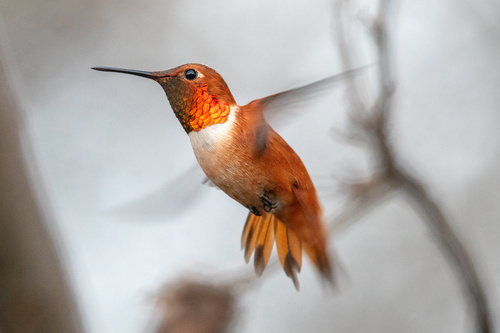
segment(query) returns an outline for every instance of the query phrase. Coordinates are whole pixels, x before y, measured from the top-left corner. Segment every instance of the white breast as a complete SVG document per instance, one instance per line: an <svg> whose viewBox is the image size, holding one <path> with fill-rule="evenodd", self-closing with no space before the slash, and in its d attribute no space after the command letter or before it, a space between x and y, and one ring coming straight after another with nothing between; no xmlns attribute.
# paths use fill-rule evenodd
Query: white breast
<svg viewBox="0 0 500 333"><path fill-rule="evenodd" d="M239 106L231 106L227 121L221 124L214 124L197 131L192 131L188 134L196 156L201 165L200 158L206 153L213 153L217 147L217 143L226 142L231 139L232 130L235 125L236 114L239 110Z"/></svg>

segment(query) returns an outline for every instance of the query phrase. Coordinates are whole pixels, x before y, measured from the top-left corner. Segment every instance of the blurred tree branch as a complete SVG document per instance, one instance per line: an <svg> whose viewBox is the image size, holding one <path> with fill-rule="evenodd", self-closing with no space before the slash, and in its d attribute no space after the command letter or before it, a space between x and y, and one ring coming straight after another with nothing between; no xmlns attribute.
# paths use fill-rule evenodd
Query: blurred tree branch
<svg viewBox="0 0 500 333"><path fill-rule="evenodd" d="M238 316L237 305L237 292L234 285L218 283L211 283L204 281L197 281L189 277L181 277L180 279L163 287L159 294L157 301L157 306L164 315L161 316L159 326L155 332L160 333L219 333L228 332L233 329Z"/></svg>
<svg viewBox="0 0 500 333"><path fill-rule="evenodd" d="M5 333L41 333L46 332L56 333L79 332L83 331L76 307L58 255L51 236L44 222L43 207L36 198L23 151L21 140L22 118L14 100L4 68L0 60L0 229L0 332Z"/></svg>
<svg viewBox="0 0 500 333"><path fill-rule="evenodd" d="M394 86L390 48L389 14L395 5L394 1L386 0L380 0L377 15L365 22L372 34L378 59L377 66L378 96L374 104L370 107L365 107L353 78L349 78L349 96L351 105L350 122L354 133L350 133L347 137L357 137L363 139L369 145L374 146L372 152L376 156L377 170L367 182L358 182L351 190L351 198L357 204L353 206L359 208L368 202L373 205L375 201L379 203L381 186L390 187L401 190L408 200L421 215L431 230L441 250L452 266L457 278L463 286L465 294L475 315L476 327L477 332L493 332L491 312L483 285L473 261L462 243L454 231L438 203L431 197L423 183L411 172L399 162L394 153L389 138L391 126L392 102ZM341 58L346 69L352 68L353 57L350 53L351 48L347 43L346 27L342 24L347 16L341 14L345 1L340 0L337 21L339 25L337 29Z"/></svg>

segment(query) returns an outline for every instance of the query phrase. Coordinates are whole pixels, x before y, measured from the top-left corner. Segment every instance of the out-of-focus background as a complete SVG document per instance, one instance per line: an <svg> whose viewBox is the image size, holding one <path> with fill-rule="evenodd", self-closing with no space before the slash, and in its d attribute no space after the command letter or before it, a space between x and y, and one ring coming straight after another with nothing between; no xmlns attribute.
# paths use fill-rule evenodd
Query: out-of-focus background
<svg viewBox="0 0 500 333"><path fill-rule="evenodd" d="M222 74L239 104L342 72L335 31L337 2L323 0L302 2L278 1L231 2L227 1L56 1L2 0L0 4L0 55L21 120L19 132L36 197L43 208L45 218L85 332L152 332L159 323L157 295L166 282L189 276L223 279L236 271L253 271L245 266L239 242L247 211L220 191L200 184L202 179L188 139L171 110L163 91L156 83L136 77L91 71L92 66L108 66L146 70L163 70L189 62L208 64ZM500 5L492 0L430 1L398 1L390 15L391 54L396 84L391 139L399 159L421 178L467 248L479 272L494 314L500 313L500 172ZM338 291L328 293L307 261L300 275L301 290L298 294L282 272L266 272L262 283L253 285L237 298L237 320L233 329L239 332L471 332L473 324L458 281L421 219L403 200L395 196L363 216L344 232L332 235L332 251L340 262ZM339 191L335 181L369 173L370 153L335 139L331 130L346 125L346 95L341 83L330 95L311 104L310 110L276 128L304 161L318 189L327 216L332 216L346 203L330 193ZM376 63L372 41L362 22L377 10L370 1L352 1L344 12L353 28L349 44L358 51L353 66ZM500 315L492 320L500 328ZM375 91L367 89L366 96L373 96Z"/></svg>

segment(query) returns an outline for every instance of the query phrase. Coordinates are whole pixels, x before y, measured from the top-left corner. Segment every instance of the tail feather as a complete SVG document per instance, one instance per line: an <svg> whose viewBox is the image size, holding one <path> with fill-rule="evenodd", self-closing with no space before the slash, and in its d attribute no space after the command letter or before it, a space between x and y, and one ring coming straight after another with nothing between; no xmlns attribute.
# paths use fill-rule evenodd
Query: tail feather
<svg viewBox="0 0 500 333"><path fill-rule="evenodd" d="M256 222L258 216L256 216L253 214L248 214L246 222L243 231L241 239L241 249L242 249L246 248L248 241L248 239L251 239L251 234L249 233L253 232L254 225Z"/></svg>
<svg viewBox="0 0 500 333"><path fill-rule="evenodd" d="M321 274L324 279L334 286L335 284L335 279L330 262L328 255L325 251L318 251L318 249L314 249L306 246L304 246L304 249L310 259L314 264Z"/></svg>
<svg viewBox="0 0 500 333"><path fill-rule="evenodd" d="M274 243L275 237L274 231L275 219L274 215L269 214L269 218L265 218L262 226L261 231L258 237L257 242L255 249L254 260L255 270L256 274L260 277L268 263L269 259L271 255Z"/></svg>
<svg viewBox="0 0 500 333"><path fill-rule="evenodd" d="M244 245L245 250L245 254L244 256L247 263L249 262L251 256L254 251L259 234L262 228L263 224L259 217L252 214L249 214L245 228L242 240L242 246Z"/></svg>
<svg viewBox="0 0 500 333"><path fill-rule="evenodd" d="M297 276L301 269L302 259L302 244L296 234L288 228L281 222L276 225L276 245L279 259L284 270L287 276L291 278L297 290L299 290L299 284Z"/></svg>
<svg viewBox="0 0 500 333"><path fill-rule="evenodd" d="M248 263L253 252L255 251L254 259L255 269L256 273L260 276L266 267L270 257L274 243L274 229L275 219L272 214L266 214L261 216L257 216L251 213L249 213L242 235L241 244L246 262Z"/></svg>
<svg viewBox="0 0 500 333"><path fill-rule="evenodd" d="M282 266L287 276L291 278L297 290L299 289L299 284L297 275L300 271L302 262L302 243L296 234L288 228L278 219L272 214L266 214L259 216L249 213L242 235L241 244L245 251L245 259L247 264L253 252L255 252L254 257L254 261L255 271L258 276L261 276L269 261L274 243L276 241L277 252Z"/></svg>
<svg viewBox="0 0 500 333"><path fill-rule="evenodd" d="M309 232L307 236L304 235L306 240L304 244L305 251L322 275L324 279L333 285L335 284L333 271L327 251L326 242L326 233L320 215L316 214L306 202L306 198L304 197L303 192L296 188L293 188L292 190L300 205L305 215L305 218L315 232Z"/></svg>

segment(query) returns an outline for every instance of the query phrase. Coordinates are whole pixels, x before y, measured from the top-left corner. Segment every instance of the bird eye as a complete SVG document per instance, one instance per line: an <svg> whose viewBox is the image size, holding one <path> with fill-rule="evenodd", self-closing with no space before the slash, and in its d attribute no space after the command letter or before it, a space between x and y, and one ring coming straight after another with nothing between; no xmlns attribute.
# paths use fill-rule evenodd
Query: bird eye
<svg viewBox="0 0 500 333"><path fill-rule="evenodd" d="M184 73L185 78L191 81L197 78L198 74L196 70L192 69L186 69Z"/></svg>

